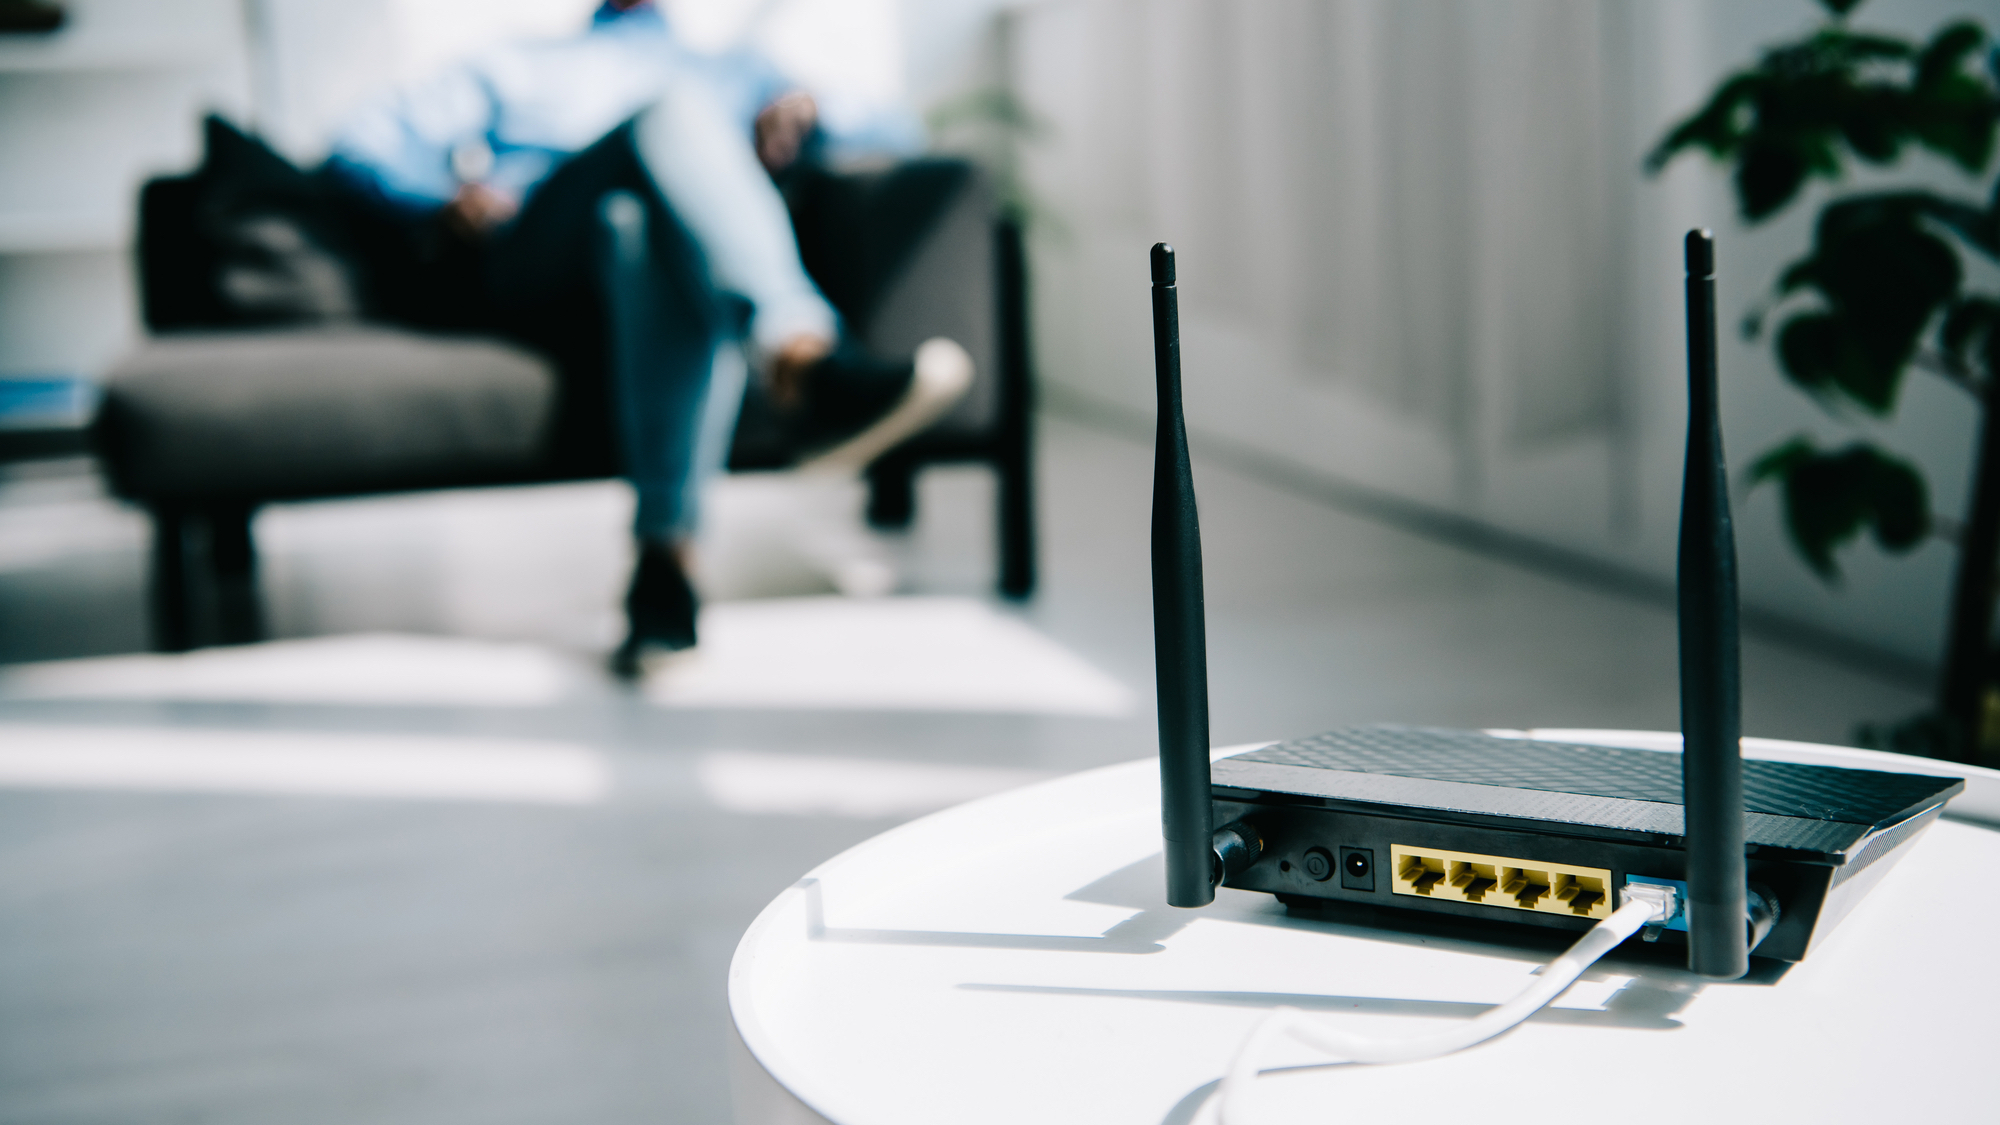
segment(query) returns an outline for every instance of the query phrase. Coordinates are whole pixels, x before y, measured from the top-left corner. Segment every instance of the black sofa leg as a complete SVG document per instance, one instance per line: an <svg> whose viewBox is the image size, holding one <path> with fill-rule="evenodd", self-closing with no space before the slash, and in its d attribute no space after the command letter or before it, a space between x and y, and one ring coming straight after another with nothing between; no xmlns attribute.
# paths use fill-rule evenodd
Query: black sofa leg
<svg viewBox="0 0 2000 1125"><path fill-rule="evenodd" d="M265 638L257 576L257 565L252 528L255 506L243 504L216 508L209 512L209 562L214 576L217 640L224 644L249 643Z"/></svg>
<svg viewBox="0 0 2000 1125"><path fill-rule="evenodd" d="M1033 417L1035 407L1028 318L1029 281L1024 230L1016 220L1004 219L995 226L1001 367L999 431L992 458L998 475L998 502L999 592L1010 600L1031 597L1037 584L1033 486Z"/></svg>
<svg viewBox="0 0 2000 1125"><path fill-rule="evenodd" d="M866 517L871 526L883 529L900 529L908 527L914 518L915 507L914 484L914 466L898 458L890 457L871 465L868 471L869 489Z"/></svg>
<svg viewBox="0 0 2000 1125"><path fill-rule="evenodd" d="M1033 594L1037 581L1032 472L1032 465L1024 443L996 461L998 487L999 591L1009 599L1025 599Z"/></svg>
<svg viewBox="0 0 2000 1125"><path fill-rule="evenodd" d="M150 594L154 650L181 653L204 645L243 643L264 639L264 630L251 525L255 507L244 503L196 509L163 504L152 508L154 535Z"/></svg>
<svg viewBox="0 0 2000 1125"><path fill-rule="evenodd" d="M153 542L149 596L154 649L163 652L184 652L194 647L189 579L195 567L191 565L190 522L185 511L171 506L159 505L152 508Z"/></svg>

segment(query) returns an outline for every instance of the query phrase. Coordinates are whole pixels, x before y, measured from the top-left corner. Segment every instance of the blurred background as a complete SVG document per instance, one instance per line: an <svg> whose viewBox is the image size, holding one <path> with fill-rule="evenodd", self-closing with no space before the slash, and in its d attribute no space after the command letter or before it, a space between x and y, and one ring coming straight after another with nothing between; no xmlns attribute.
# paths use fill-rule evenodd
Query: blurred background
<svg viewBox="0 0 2000 1125"><path fill-rule="evenodd" d="M705 601L700 647L630 686L603 670L620 630L632 498L615 479L428 490L261 505L253 517L264 640L159 653L147 605L155 553L146 511L107 481L85 435L101 376L146 339L134 246L140 185L201 163L203 114L216 111L310 169L357 103L500 43L575 34L595 6L579 0L64 0L55 31L0 33L0 913L0 1122L730 1120L724 976L734 941L762 905L819 861L906 818L1044 777L1148 755L1153 737L1147 542L1153 396L1145 250L1160 239L1178 247L1188 413L1204 519L1214 736L1220 746L1369 721L1476 727L1677 728L1672 578L1685 421L1680 235L1706 225L1719 237L1722 398L1744 584L1746 734L1836 743L1923 710L1935 694L1956 551L1937 538L1893 556L1865 540L1822 582L1788 542L1777 490L1743 478L1752 456L1800 431L1839 441L1858 428L1922 469L1939 513L1966 509L1977 419L1943 380L1911 381L1890 418L1832 416L1782 378L1769 341L1729 331L1808 241L1824 182L1769 223L1742 223L1724 166L1691 156L1649 176L1644 156L1731 71L1826 19L1807 1L1467 0L675 0L662 6L680 37L703 51L754 45L827 107L901 107L925 123L930 148L973 161L1024 248L1033 575L999 594L1001 481L981 462L924 466L907 527L871 526L863 482L735 472L713 484L694 571ZM1910 39L1992 4L1872 0L1855 18ZM1966 174L1920 151L1892 169L1897 181L1964 187Z"/></svg>

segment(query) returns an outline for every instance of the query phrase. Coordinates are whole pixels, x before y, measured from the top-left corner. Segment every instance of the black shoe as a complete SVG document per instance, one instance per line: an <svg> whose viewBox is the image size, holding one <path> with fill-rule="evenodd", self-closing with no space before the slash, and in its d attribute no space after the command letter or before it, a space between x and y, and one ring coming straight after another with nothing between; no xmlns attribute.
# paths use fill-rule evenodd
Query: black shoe
<svg viewBox="0 0 2000 1125"><path fill-rule="evenodd" d="M632 582L625 601L628 623L628 636L612 657L612 671L622 678L634 678L641 674L643 657L650 651L680 651L696 645L695 623L698 600L672 549L651 543L642 546Z"/></svg>
<svg viewBox="0 0 2000 1125"><path fill-rule="evenodd" d="M872 358L855 345L846 342L807 371L803 401L795 416L792 442L794 449L807 453L827 449L865 431L891 413L909 395L917 374L914 360L884 361Z"/></svg>
<svg viewBox="0 0 2000 1125"><path fill-rule="evenodd" d="M940 337L921 343L908 363L886 363L870 360L854 351L838 353L808 372L807 401L802 423L818 430L795 444L803 455L795 464L807 471L858 473L891 450L925 431L957 404L973 385L975 375L972 357L956 342Z"/></svg>
<svg viewBox="0 0 2000 1125"><path fill-rule="evenodd" d="M33 32L49 32L60 28L65 21L66 13L62 5L41 0L0 0L0 33Z"/></svg>

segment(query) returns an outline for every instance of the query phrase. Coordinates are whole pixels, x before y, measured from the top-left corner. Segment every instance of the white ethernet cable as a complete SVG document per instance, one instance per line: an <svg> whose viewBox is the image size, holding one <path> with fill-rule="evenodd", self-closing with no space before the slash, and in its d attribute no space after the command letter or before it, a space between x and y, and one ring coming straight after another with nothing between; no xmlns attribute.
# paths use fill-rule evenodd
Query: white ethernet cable
<svg viewBox="0 0 2000 1125"><path fill-rule="evenodd" d="M1517 1025L1556 998L1594 963L1650 922L1670 920L1679 909L1675 887L1660 885L1628 883L1623 888L1626 903L1591 929L1569 949L1546 965L1534 981L1513 998L1464 1023L1436 1033L1397 1040L1383 1040L1342 1030L1295 1008L1280 1006L1259 1023L1241 1045L1220 1085L1220 1119L1224 1125L1249 1125L1246 1096L1258 1075L1258 1060L1269 1042L1282 1033L1332 1055L1332 1061L1372 1064L1413 1062L1438 1057L1478 1044Z"/></svg>

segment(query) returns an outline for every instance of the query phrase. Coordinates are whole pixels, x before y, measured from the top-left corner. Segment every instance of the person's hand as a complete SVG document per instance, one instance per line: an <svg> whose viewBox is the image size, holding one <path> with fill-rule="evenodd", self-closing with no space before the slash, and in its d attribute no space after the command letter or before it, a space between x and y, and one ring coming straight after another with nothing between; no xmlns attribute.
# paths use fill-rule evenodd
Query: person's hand
<svg viewBox="0 0 2000 1125"><path fill-rule="evenodd" d="M480 241L495 228L513 217L518 211L518 202L509 195L481 183L464 183L443 209L443 218L449 228L469 241Z"/></svg>
<svg viewBox="0 0 2000 1125"><path fill-rule="evenodd" d="M817 107L812 97L803 91L791 91L769 104L756 116L754 129L756 150L760 161L769 173L776 175L796 161L806 140L817 121Z"/></svg>
<svg viewBox="0 0 2000 1125"><path fill-rule="evenodd" d="M767 387L772 404L786 411L797 406L803 399L807 372L818 362L831 352L834 342L827 337L811 333L800 333L787 339L771 356Z"/></svg>

